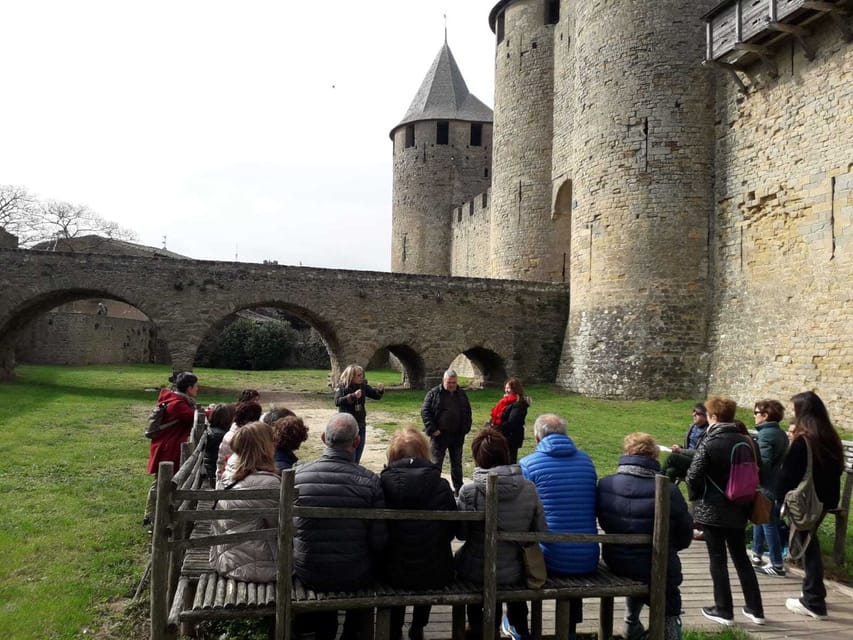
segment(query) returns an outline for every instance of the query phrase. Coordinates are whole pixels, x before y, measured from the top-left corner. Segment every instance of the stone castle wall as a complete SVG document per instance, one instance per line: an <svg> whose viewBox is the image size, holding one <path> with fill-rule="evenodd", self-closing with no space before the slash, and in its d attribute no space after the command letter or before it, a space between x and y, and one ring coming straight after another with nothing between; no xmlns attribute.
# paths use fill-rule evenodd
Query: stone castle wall
<svg viewBox="0 0 853 640"><path fill-rule="evenodd" d="M743 95L726 75L719 76L717 93L716 220L712 241L715 264L715 300L710 329L709 391L732 395L745 404L766 396L787 400L795 392L812 388L827 401L840 427L853 408L853 254L853 45L844 42L832 20L823 20L809 39L816 51L816 58L808 62L798 44L789 42L774 55L780 76L774 81L759 64L749 70L749 95Z"/></svg>
<svg viewBox="0 0 853 640"><path fill-rule="evenodd" d="M517 0L502 10L503 36L496 44L495 73L494 145L490 245L490 270L492 277L565 283L563 255L568 249L561 227L551 216L551 188L553 123L554 25L547 22L544 0Z"/></svg>
<svg viewBox="0 0 853 640"><path fill-rule="evenodd" d="M572 390L599 396L644 397L692 396L704 381L703 359L708 296L707 227L712 209L713 123L711 74L700 65L704 46L704 28L697 16L714 2L693 3L687 15L682 1L648 2L613 0L573 5L574 32L563 60L576 70L563 78L573 85L554 90L567 103L555 105L556 111L572 113L571 153L560 153L567 166L555 166L555 174L572 176L571 292L572 304L558 383Z"/></svg>
<svg viewBox="0 0 853 640"><path fill-rule="evenodd" d="M16 359L24 363L43 364L81 365L168 362L168 356L163 345L159 344L154 326L151 322L79 313L50 312L40 315L23 330L16 342Z"/></svg>
<svg viewBox="0 0 853 640"><path fill-rule="evenodd" d="M487 191L474 197L453 210L452 227L451 275L473 277L489 277L490 273L489 256L487 249L491 222L491 191Z"/></svg>

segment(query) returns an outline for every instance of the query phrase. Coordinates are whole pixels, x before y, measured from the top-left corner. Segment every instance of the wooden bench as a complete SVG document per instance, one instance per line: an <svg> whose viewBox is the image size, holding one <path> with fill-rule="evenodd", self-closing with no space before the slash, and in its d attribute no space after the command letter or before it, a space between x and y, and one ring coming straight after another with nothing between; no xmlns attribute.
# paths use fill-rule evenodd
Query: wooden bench
<svg viewBox="0 0 853 640"><path fill-rule="evenodd" d="M843 441L842 444L844 452L844 468L842 490L838 506L827 512L835 517L835 535L833 549L833 560L838 566L846 563L846 546L850 507L853 490L853 441Z"/></svg>
<svg viewBox="0 0 853 640"><path fill-rule="evenodd" d="M464 640L466 604L484 604L484 640L493 640L497 601L531 601L531 637L542 637L542 601L556 600L555 639L567 640L570 598L600 598L599 638L612 637L614 598L628 596L650 597L649 638L663 640L669 528L669 480L658 476L655 527L653 535L518 533L497 531L497 476L489 477L485 512L450 512L302 507L295 505L294 471L284 472L279 490L241 490L241 498L278 498L279 509L212 510L215 501L234 494L206 488L200 470L204 438L173 477L171 463L161 463L158 479L158 495L152 546L151 595L151 639L173 638L181 624L207 620L275 616L275 638L291 640L291 622L298 613L352 609L375 609L364 632L367 639L390 640L390 609L395 606L444 605L452 606L452 640ZM404 591L379 582L357 592L313 592L293 578L292 543L295 531L294 517L332 518L483 521L486 539L484 563L486 570L482 584L457 580L442 590ZM652 545L653 573L649 584L614 576L604 565L593 575L549 579L541 589L496 584L497 541L587 542ZM276 539L278 548L278 581L264 584L240 582L217 575L206 560L209 546L252 539ZM216 519L255 518L261 515L279 522L276 529L212 536L209 523Z"/></svg>

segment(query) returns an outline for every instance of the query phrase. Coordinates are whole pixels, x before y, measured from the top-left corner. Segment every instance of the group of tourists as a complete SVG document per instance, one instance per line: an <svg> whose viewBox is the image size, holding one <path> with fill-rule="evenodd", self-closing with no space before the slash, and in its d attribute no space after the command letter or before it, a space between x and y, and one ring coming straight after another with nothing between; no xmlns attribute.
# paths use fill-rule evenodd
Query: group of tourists
<svg viewBox="0 0 853 640"><path fill-rule="evenodd" d="M808 391L794 396L790 436L779 428L785 409L777 400L755 402L756 440L735 419L736 402L715 396L694 407L694 419L683 447L675 446L661 468L658 445L651 435L638 432L625 436L616 474L599 479L592 461L568 435L566 420L555 414L539 415L533 424L534 452L518 460L530 401L517 378L507 379L503 395L469 445L474 465L472 480L465 483L462 471L463 447L472 422L471 406L454 370L446 371L441 383L427 392L421 411L423 430L404 428L391 435L385 468L378 475L359 464L366 436L365 399L381 400L385 388L368 386L362 367L353 364L345 369L335 394L336 412L320 436L325 448L319 459L294 466L298 506L485 511L487 477L497 475L499 530L510 532L546 531L566 533L652 533L655 513L655 476L662 473L686 483L691 509L676 484L670 486L670 543L666 589L665 639L681 638L681 564L677 553L702 537L708 549L714 604L701 610L707 618L726 625L734 624L734 610L728 576L727 549L735 566L744 595L743 615L755 624L764 624L764 612L756 572L784 577L779 510L783 497L811 472L824 512L838 503L843 460L841 442L818 395ZM484 575L484 531L482 523L439 521L329 520L299 517L295 521L293 573L307 588L319 591L356 591L378 579L402 589L439 589L457 578L481 583ZM308 436L307 426L291 411L277 406L263 414L258 393L247 389L236 404L210 406L205 467L218 488L247 489L277 487L279 472L297 464L295 452ZM210 563L221 575L244 581L273 581L276 574L276 547L271 541L257 540L212 547ZM772 501L772 514L767 524L754 526L752 551L747 554L745 532L752 505L731 502L726 489L737 462L732 449L746 441L760 468L760 491ZM827 615L820 548L810 531L795 531L791 540L800 542L805 572L801 597L785 602L792 612L817 618ZM548 576L585 575L598 570L600 547L594 543L541 543ZM648 582L652 571L650 547L607 544L600 555L614 574ZM524 584L523 548L516 543L500 542L497 551L496 581L501 585ZM506 602L505 615L497 615L501 634L514 640L530 637L527 602ZM317 640L334 640L339 627L336 611L300 615L294 623L298 633L313 633ZM159 401L174 404L173 415L187 413L197 390L197 377L187 373L176 376L175 389L162 391ZM640 616L646 598L626 599L623 638L638 640L646 635ZM157 463L176 453L172 445L190 432L182 427L183 436L163 434L163 442L152 441L149 472L156 473ZM217 534L277 526L262 519L214 522ZM416 606L408 628L409 640L422 640L431 607ZM341 640L356 640L364 627L361 610L346 611ZM482 637L482 605L467 605L467 635ZM258 500L243 500L235 496L219 502L222 508L275 507ZM405 611L402 606L391 613L392 640L402 638ZM581 600L570 602L570 638L582 617ZM450 453L451 485L441 475L445 454ZM454 554L450 546L454 538L462 543Z"/></svg>

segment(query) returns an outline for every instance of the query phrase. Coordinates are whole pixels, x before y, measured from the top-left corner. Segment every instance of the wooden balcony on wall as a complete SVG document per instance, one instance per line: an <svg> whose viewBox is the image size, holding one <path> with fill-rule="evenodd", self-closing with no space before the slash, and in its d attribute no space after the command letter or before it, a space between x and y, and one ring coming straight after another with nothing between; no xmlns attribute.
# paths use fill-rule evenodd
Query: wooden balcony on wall
<svg viewBox="0 0 853 640"><path fill-rule="evenodd" d="M837 23L847 41L851 39L849 20L851 5L850 0L726 0L702 17L706 24L706 47L705 62L727 66L730 70L743 69L760 60L767 64L771 74L775 69L770 58L777 46L792 37L796 39L804 49L807 57L811 59L815 55L808 42L809 24L828 15Z"/></svg>

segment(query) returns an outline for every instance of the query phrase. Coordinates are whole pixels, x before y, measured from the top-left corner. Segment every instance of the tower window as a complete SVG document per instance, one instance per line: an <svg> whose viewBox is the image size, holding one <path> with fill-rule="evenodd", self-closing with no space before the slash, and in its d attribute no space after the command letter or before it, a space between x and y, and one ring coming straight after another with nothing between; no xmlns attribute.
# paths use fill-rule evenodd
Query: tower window
<svg viewBox="0 0 853 640"><path fill-rule="evenodd" d="M500 12L497 18L496 24L497 42L499 44L504 40L505 30L505 17L504 12Z"/></svg>
<svg viewBox="0 0 853 640"><path fill-rule="evenodd" d="M474 212L474 202L473 200L469 202L469 216L472 216Z"/></svg>
<svg viewBox="0 0 853 640"><path fill-rule="evenodd" d="M472 123L470 131L470 146L474 146L477 147L482 146L482 123Z"/></svg>
<svg viewBox="0 0 853 640"><path fill-rule="evenodd" d="M558 24L560 17L560 4L559 0L546 0L545 11L546 11L545 18L545 24Z"/></svg>
<svg viewBox="0 0 853 640"><path fill-rule="evenodd" d="M487 167L485 168L484 169L484 177L487 178L489 177L489 168Z"/></svg>
<svg viewBox="0 0 853 640"><path fill-rule="evenodd" d="M449 142L449 121L439 121L436 125L436 144L441 145L447 145Z"/></svg>
<svg viewBox="0 0 853 640"><path fill-rule="evenodd" d="M488 203L488 197L486 192L485 191L482 195L482 201L481 205L484 209L487 207Z"/></svg>
<svg viewBox="0 0 853 640"><path fill-rule="evenodd" d="M405 133L405 147L407 148L415 146L415 128L413 124L409 124L411 125L407 125Z"/></svg>

